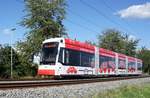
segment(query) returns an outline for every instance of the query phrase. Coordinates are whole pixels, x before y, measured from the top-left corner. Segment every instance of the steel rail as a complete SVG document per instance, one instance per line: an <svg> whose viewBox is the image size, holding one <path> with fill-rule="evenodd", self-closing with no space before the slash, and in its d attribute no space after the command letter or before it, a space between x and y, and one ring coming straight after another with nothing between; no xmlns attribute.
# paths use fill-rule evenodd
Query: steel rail
<svg viewBox="0 0 150 98"><path fill-rule="evenodd" d="M145 78L150 77L150 76L131 76L129 77L115 77L99 78L85 79L81 79L65 80L42 80L34 81L36 80L30 81L32 80L28 81L27 80L25 81L1 81L0 84L0 89L11 89L20 88L31 87L29 88L34 87L49 86L56 86L67 85L71 85L80 84L87 83L102 82L112 81L123 80L130 79Z"/></svg>

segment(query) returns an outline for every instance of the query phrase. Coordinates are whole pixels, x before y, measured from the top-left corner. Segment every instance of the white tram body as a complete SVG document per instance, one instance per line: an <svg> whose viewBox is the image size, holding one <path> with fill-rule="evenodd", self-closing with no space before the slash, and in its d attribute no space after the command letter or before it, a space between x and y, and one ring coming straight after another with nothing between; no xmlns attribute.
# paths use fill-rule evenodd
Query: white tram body
<svg viewBox="0 0 150 98"><path fill-rule="evenodd" d="M40 59L40 63L38 69L38 75L44 75L57 76L76 75L90 75L94 76L101 75L138 75L142 74L142 60L132 57L127 56L123 54L118 53L91 45L90 44L84 43L74 40L63 38L51 38L53 39L48 39L43 42L41 55Z"/></svg>

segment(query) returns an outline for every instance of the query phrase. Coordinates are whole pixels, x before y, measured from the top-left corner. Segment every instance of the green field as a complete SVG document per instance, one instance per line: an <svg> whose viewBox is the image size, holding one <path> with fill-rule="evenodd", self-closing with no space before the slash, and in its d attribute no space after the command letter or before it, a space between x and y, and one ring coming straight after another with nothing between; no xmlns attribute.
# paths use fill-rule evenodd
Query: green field
<svg viewBox="0 0 150 98"><path fill-rule="evenodd" d="M146 85L139 86L135 85L131 86L127 86L113 90L109 90L105 92L96 94L92 97L95 98L150 98L150 84L144 84Z"/></svg>

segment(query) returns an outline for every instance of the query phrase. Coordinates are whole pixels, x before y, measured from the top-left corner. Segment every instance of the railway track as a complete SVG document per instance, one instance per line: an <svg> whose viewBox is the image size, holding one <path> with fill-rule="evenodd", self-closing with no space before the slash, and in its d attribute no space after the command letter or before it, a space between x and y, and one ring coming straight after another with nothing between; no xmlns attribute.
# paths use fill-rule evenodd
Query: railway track
<svg viewBox="0 0 150 98"><path fill-rule="evenodd" d="M17 81L0 81L0 89L10 89L21 88L30 87L34 87L49 86L54 86L69 85L80 84L84 83L88 83L101 82L113 81L122 80L128 79L143 78L150 77L150 76L146 76L148 75L144 76L138 76L122 77L114 77L100 78L84 79L80 79L64 80L29 80L19 81L21 80Z"/></svg>

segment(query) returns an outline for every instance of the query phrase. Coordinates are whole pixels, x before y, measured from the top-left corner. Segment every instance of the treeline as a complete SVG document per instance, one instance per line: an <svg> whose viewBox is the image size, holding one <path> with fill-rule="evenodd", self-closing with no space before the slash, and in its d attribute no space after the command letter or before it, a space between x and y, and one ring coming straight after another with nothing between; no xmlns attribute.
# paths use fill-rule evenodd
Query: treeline
<svg viewBox="0 0 150 98"><path fill-rule="evenodd" d="M36 76L37 69L37 65L33 64L32 61L32 56L37 52L38 52L41 47L42 41L48 38L60 37L64 37L68 36L66 32L63 24L63 20L65 19L66 12L65 10L67 6L66 1L64 0L24 0L25 6L26 16L21 20L20 25L28 29L28 31L25 35L26 39L23 40L16 43L15 48L13 48L13 78L18 78L26 76L32 76L32 77ZM150 50L146 49L147 48L138 49L137 46L140 40L131 38L128 34L122 32L115 29L107 29L100 34L97 39L98 41L97 43L89 41L85 41L88 43L114 51L125 54L131 56L137 57L143 60L144 68L143 66L143 71L147 73L150 73ZM11 47L8 45L2 45L4 46L0 46L0 78L10 78L11 61Z"/></svg>

